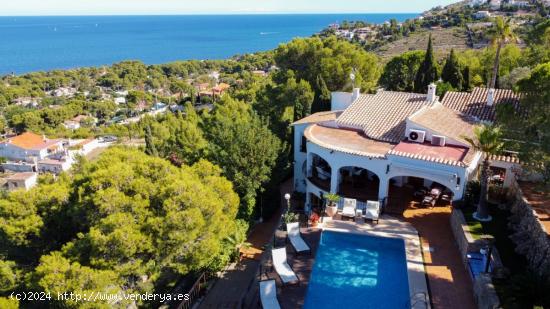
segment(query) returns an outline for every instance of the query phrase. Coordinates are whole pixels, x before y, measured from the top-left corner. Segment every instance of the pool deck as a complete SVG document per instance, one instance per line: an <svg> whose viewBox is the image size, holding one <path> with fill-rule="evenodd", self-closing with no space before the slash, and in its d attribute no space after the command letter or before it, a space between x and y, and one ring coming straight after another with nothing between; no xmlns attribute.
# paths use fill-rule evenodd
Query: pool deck
<svg viewBox="0 0 550 309"><path fill-rule="evenodd" d="M304 304L310 277L313 267L321 233L324 230L362 234L374 236L398 238L405 240L405 249L407 261L409 290L411 295L411 301L414 305L412 309L421 309L430 308L429 294L425 274L420 241L417 231L411 224L389 216L382 216L379 224L373 224L369 222L361 222L345 221L328 218L324 218L324 223L315 228L301 228L302 236L311 248L311 254L295 254L291 245L286 244L288 261L300 280L298 285L283 285L278 276L272 268L269 259L261 268L261 280L276 279L278 299L282 308L286 309L301 308ZM262 308L259 305L253 308Z"/></svg>
<svg viewBox="0 0 550 309"><path fill-rule="evenodd" d="M381 216L380 220L378 224L374 224L370 222L357 222L327 219L323 225L323 230L326 230L390 238L395 238L404 240L408 274L408 283L411 302L411 308L418 309L430 308L429 294L421 248L421 242L417 231L411 224L394 218L389 216Z"/></svg>

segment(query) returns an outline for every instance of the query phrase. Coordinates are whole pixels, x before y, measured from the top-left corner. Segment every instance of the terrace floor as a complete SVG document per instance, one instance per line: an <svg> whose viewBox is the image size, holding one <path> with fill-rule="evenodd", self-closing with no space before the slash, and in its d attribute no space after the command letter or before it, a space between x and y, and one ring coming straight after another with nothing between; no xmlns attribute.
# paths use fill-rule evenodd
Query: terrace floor
<svg viewBox="0 0 550 309"><path fill-rule="evenodd" d="M391 187L388 202L392 215L412 224L419 233L423 249L424 262L427 274L432 303L434 308L452 308L459 304L461 308L477 308L473 296L473 283L463 264L460 254L450 227L450 218L452 206L448 204L439 204L433 208L420 207L420 199L413 197L413 189Z"/></svg>

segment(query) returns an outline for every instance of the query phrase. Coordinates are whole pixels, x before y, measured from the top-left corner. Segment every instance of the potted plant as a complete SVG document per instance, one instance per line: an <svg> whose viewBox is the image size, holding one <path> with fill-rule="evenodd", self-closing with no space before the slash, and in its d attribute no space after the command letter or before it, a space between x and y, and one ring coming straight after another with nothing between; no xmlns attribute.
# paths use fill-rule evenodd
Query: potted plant
<svg viewBox="0 0 550 309"><path fill-rule="evenodd" d="M284 228L286 231L286 226L288 223L297 222L299 221L299 214L291 212L286 212L283 216Z"/></svg>
<svg viewBox="0 0 550 309"><path fill-rule="evenodd" d="M340 196L336 194L329 193L324 196L327 202L327 206L325 210L326 214L330 217L333 217L338 212L337 203L340 199Z"/></svg>
<svg viewBox="0 0 550 309"><path fill-rule="evenodd" d="M311 226L314 227L316 227L317 226L320 219L319 215L317 213L313 212L310 217Z"/></svg>

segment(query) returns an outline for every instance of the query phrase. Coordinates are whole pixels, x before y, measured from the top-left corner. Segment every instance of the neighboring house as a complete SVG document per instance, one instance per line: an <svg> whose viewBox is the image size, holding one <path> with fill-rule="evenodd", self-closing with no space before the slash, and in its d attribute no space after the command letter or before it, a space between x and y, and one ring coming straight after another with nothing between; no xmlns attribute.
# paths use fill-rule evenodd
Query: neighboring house
<svg viewBox="0 0 550 309"><path fill-rule="evenodd" d="M46 158L47 156L63 150L63 145L61 140L53 139L48 139L44 136L41 136L30 132L26 132L20 135L8 138L0 142L0 156L9 160L14 160L27 161L33 158L40 160Z"/></svg>
<svg viewBox="0 0 550 309"><path fill-rule="evenodd" d="M114 103L118 105L122 104L126 104L126 98L124 97L118 97L114 98Z"/></svg>
<svg viewBox="0 0 550 309"><path fill-rule="evenodd" d="M17 173L10 176L6 179L6 186L8 191L12 191L22 189L28 190L36 185L38 178L38 174L34 172L25 172L23 173Z"/></svg>
<svg viewBox="0 0 550 309"><path fill-rule="evenodd" d="M41 173L50 173L58 175L62 172L69 170L74 162L73 159L68 156L65 156L59 159L50 159L50 158L38 161L38 171Z"/></svg>
<svg viewBox="0 0 550 309"><path fill-rule="evenodd" d="M89 122L92 126L93 125L97 124L98 120L94 117L89 116L85 115L78 115L72 119L64 121L64 125L67 129L74 130L79 129L85 122Z"/></svg>
<svg viewBox="0 0 550 309"><path fill-rule="evenodd" d="M474 18L478 19L482 19L489 18L491 17L491 13L488 11L479 11L474 14Z"/></svg>
<svg viewBox="0 0 550 309"><path fill-rule="evenodd" d="M306 194L306 205L311 206L319 203L323 194L332 193L360 200L378 200L385 202L401 199L391 189L398 187L439 187L454 200L459 200L463 197L466 184L476 173L482 154L471 148L464 137L473 137L473 127L482 120L493 121L495 106L510 101L508 93L501 91L488 92L477 89L472 93L452 93L449 100L438 101L435 85L430 85L428 94L381 91L375 94L360 94L359 89L354 89L353 93L336 92L332 94L331 111L314 114L294 123L294 182L295 190ZM454 96L462 96L458 103Z"/></svg>

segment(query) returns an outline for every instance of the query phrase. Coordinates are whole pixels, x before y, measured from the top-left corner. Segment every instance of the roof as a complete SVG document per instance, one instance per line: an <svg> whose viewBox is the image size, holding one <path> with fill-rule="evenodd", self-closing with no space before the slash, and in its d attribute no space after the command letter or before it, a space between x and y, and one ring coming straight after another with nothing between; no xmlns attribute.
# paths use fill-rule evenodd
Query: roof
<svg viewBox="0 0 550 309"><path fill-rule="evenodd" d="M11 181L23 181L33 177L37 176L37 174L33 172L23 172L21 173L17 173L10 176L6 178L6 180Z"/></svg>
<svg viewBox="0 0 550 309"><path fill-rule="evenodd" d="M475 87L472 92L456 92L450 91L446 93L441 103L445 106L471 116L473 116L482 121L489 121L494 122L496 117L496 107L502 104L512 104L517 108L519 105L521 95L515 93L511 90L503 89L495 89L494 99L494 103L491 107L487 105L487 101L488 89Z"/></svg>
<svg viewBox="0 0 550 309"><path fill-rule="evenodd" d="M433 105L426 100L427 95L411 93L386 91L380 91L375 95L362 95L349 106L336 121L338 125L348 127L364 129L366 135L373 139L393 143L399 143L405 135L406 123L407 117L419 110L423 107Z"/></svg>
<svg viewBox="0 0 550 309"><path fill-rule="evenodd" d="M476 120L472 117L446 107L439 103L437 103L432 106L426 106L409 118L413 122L424 127L429 129L438 135L442 135L463 143L467 143L464 137L474 138L473 128L476 124Z"/></svg>
<svg viewBox="0 0 550 309"><path fill-rule="evenodd" d="M324 148L351 154L380 158L384 157L391 150L394 145L390 143L382 142L373 140L366 137L363 132L356 130L328 127L316 124L308 126L304 133L305 137L310 141Z"/></svg>
<svg viewBox="0 0 550 309"><path fill-rule="evenodd" d="M65 163L65 161L58 160L52 159L45 159L38 161L39 164L54 165L61 165Z"/></svg>
<svg viewBox="0 0 550 309"><path fill-rule="evenodd" d="M301 119L297 121L292 124L293 126L296 125L312 123L316 123L336 120L338 116L342 115L342 111L324 111L326 112L321 112L315 113L311 115Z"/></svg>
<svg viewBox="0 0 550 309"><path fill-rule="evenodd" d="M35 134L31 132L26 132L22 134L8 139L3 141L3 143L11 144L24 149L31 150L39 150L43 149L48 148L60 142L60 140L52 139L47 139L42 136Z"/></svg>
<svg viewBox="0 0 550 309"><path fill-rule="evenodd" d="M438 163L463 167L465 167L471 163L473 158L475 155L475 151L470 151L470 149L465 147L453 146L448 145L444 146L437 146L430 143L418 143L406 141L403 141L393 148L388 154L427 161Z"/></svg>

